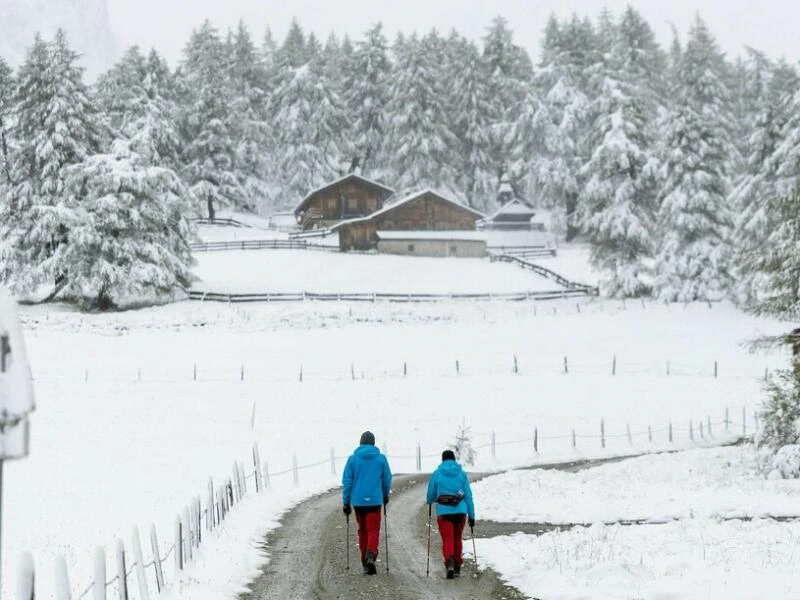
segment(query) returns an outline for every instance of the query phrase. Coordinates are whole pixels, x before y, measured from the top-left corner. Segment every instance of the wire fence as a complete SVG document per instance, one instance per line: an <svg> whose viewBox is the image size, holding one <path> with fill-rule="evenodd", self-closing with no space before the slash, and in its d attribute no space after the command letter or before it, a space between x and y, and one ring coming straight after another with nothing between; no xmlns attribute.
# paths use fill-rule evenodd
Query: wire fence
<svg viewBox="0 0 800 600"><path fill-rule="evenodd" d="M270 472L269 464L260 458L258 443L252 446L252 465L246 469L244 462L233 462L232 475L216 486L209 477L205 509L199 493L176 515L173 541L164 549L153 523L150 530L150 560L144 561L138 528L134 527L128 552L122 540L118 540L114 563L115 574L109 578L106 569L106 553L102 547L97 548L94 558L93 580L73 596L63 555L57 561L56 600L83 599L91 596L92 600L106 600L112 596L122 600L149 600L152 591L158 596L168 585L165 572L175 580L181 578L181 573L195 558L197 550L210 534L223 525L228 515L247 495L269 493L275 478L291 475L293 486L300 486L300 472L327 466L330 470L327 476L335 477L346 456L338 455L332 447L327 458L300 465L296 454L292 456L290 467ZM495 431L490 432L488 442L472 446L467 438L466 443L474 450L488 451L494 465L500 456L499 449L524 445L524 451L515 455L518 461L524 455L523 463L533 465L545 458L551 465L554 459L566 462L573 460L580 441L591 441L580 445L582 451L592 453L610 452L643 454L687 447L717 445L747 438L759 431L758 413L753 411L751 423L747 418L747 409L743 407L735 420L730 409L725 409L724 418L715 420L708 416L703 419L688 419L681 426L670 421L660 427L632 430L628 423L623 431L608 431L605 418L601 418L595 433L578 432L574 429L544 436L537 425L532 428L532 435L521 438L498 440ZM414 465L410 472L422 472L428 460L438 461L440 452L426 453L419 441L413 454L394 454L384 445L383 452L393 463L414 460ZM27 552L21 562L19 580L31 582L29 586L20 585L17 600L34 600L34 570L31 555ZM173 566L172 573L166 572L170 562ZM645 438L647 442L643 447L638 441Z"/></svg>

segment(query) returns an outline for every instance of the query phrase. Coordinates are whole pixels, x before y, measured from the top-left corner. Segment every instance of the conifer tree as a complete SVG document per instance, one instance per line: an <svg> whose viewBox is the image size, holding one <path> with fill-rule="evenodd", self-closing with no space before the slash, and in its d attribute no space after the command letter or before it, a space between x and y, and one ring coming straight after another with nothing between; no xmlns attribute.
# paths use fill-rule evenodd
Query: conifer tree
<svg viewBox="0 0 800 600"><path fill-rule="evenodd" d="M15 83L12 69L4 59L0 56L0 190L11 184L11 177L10 152L11 148L8 133L12 109L13 97L13 92Z"/></svg>

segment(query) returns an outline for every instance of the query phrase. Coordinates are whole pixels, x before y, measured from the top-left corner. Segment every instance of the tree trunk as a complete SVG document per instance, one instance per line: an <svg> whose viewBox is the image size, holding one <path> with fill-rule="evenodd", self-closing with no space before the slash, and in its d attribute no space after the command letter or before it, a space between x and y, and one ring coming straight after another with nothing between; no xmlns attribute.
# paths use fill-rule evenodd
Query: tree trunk
<svg viewBox="0 0 800 600"><path fill-rule="evenodd" d="M213 223L215 219L215 211L213 203L213 198L208 197L207 201L208 215L209 221Z"/></svg>
<svg viewBox="0 0 800 600"><path fill-rule="evenodd" d="M577 207L577 195L571 193L566 196L565 202L566 204L566 241L569 242L573 240L580 232L579 228L575 224L575 215Z"/></svg>

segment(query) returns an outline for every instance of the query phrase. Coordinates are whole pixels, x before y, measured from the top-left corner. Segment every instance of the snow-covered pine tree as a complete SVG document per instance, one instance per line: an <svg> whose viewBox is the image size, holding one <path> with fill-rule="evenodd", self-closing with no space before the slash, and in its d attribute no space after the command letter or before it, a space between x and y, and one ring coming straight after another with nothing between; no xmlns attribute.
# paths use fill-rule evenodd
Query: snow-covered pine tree
<svg viewBox="0 0 800 600"><path fill-rule="evenodd" d="M360 162L361 172L366 176L380 180L385 176L388 157L384 152L384 140L386 128L386 106L388 95L389 75L391 66L389 62L387 44L381 23L377 23L366 32L363 40L357 42L351 58L348 62L344 87L346 91L344 97L352 119L353 143Z"/></svg>
<svg viewBox="0 0 800 600"><path fill-rule="evenodd" d="M268 73L244 23L240 21L231 43L228 73L231 99L230 103L229 126L235 145L235 172L246 198L245 203L261 212L267 212L269 208L270 191L269 186L270 169L269 152L272 145L266 120Z"/></svg>
<svg viewBox="0 0 800 600"><path fill-rule="evenodd" d="M572 36L580 32L581 22L574 22L575 31L559 24L555 17L551 17L545 29L540 64L534 79L534 92L527 94L522 104L522 117L518 120L515 138L522 149L520 156L530 182L529 189L535 189L544 207L554 209L554 228L565 234L568 241L578 234L575 220L580 183L578 173L586 159L585 142L589 102L583 90L584 85L582 71L588 67L576 60L589 50L579 51ZM584 40L587 35L580 35L577 40Z"/></svg>
<svg viewBox="0 0 800 600"><path fill-rule="evenodd" d="M192 259L189 244L191 229L186 217L191 213L190 196L184 184L172 169L152 165L149 160L132 151L127 140L117 140L109 154L96 154L65 170L66 183L65 194L72 205L80 206L80 218L73 223L63 258L70 267L63 296L74 300L85 309L106 310L134 304L158 302L187 289L192 279L190 270Z"/></svg>
<svg viewBox="0 0 800 600"><path fill-rule="evenodd" d="M456 185L465 195L468 205L482 212L487 212L493 207L496 188L497 165L492 155L492 119L491 96L479 48L473 43L459 36L451 35L448 41L448 51L449 55L448 72L455 74L454 84L448 86L450 90L449 111L452 124L451 128L457 139L457 152L454 156L457 176Z"/></svg>
<svg viewBox="0 0 800 600"><path fill-rule="evenodd" d="M99 110L106 118L113 133L118 134L123 124L126 114L136 102L139 97L140 87L147 70L147 60L138 46L134 45L126 50L121 59L108 71L101 75L94 87L94 98Z"/></svg>
<svg viewBox="0 0 800 600"><path fill-rule="evenodd" d="M275 146L280 189L277 199L280 208L292 207L311 190L340 175L340 166L352 154L347 136L349 131L348 115L344 103L328 83L319 58L295 69L287 66L271 97L269 111L275 132Z"/></svg>
<svg viewBox="0 0 800 600"><path fill-rule="evenodd" d="M83 81L83 71L77 64L77 55L69 46L64 32L59 29L50 45L37 36L19 72L14 96L16 117L12 133L17 145L13 153L11 174L13 183L9 192L9 202L3 205L0 217L0 235L6 242L1 259L2 278L16 294L37 297L44 287L48 293L46 300L53 299L70 280L71 266L66 258L72 228L81 220L80 198L70 199L65 194L65 169L81 162L98 150L101 137L96 112Z"/></svg>
<svg viewBox="0 0 800 600"><path fill-rule="evenodd" d="M797 171L793 177L782 162L788 158L780 150L788 132L787 126L797 107L791 100L800 87L796 69L784 61L769 65L767 72L763 72L763 56L757 55L755 65L758 69L753 78L760 91L751 88L752 130L747 146L746 170L732 195L732 204L737 212L735 235L734 264L736 285L734 290L736 300L746 308L756 310L764 294L774 286L771 280L775 265L772 251L778 247L773 236L786 218L785 196L797 187ZM783 175L779 177L778 168L782 168Z"/></svg>
<svg viewBox="0 0 800 600"><path fill-rule="evenodd" d="M662 73L659 69L661 54L650 27L633 8L627 7L618 26L608 22L601 29L602 37L609 46L602 54L602 62L595 74L599 82L599 95L589 108L594 117L589 143L593 151L589 160L579 172L584 182L578 205L579 224L591 243L591 260L603 274L601 285L604 294L614 297L634 297L648 294L652 281L652 259L657 186L653 123L657 114L657 91Z"/></svg>
<svg viewBox="0 0 800 600"><path fill-rule="evenodd" d="M435 49L437 41L432 34L420 40L415 33L394 46L399 53L395 57L389 90L389 97L386 109L391 118L386 132L385 147L390 158L390 179L400 192L423 187L450 188L455 180L451 159L458 142L449 128L446 112L446 97L443 87L443 81L433 53L429 51L429 44Z"/></svg>
<svg viewBox="0 0 800 600"><path fill-rule="evenodd" d="M730 267L732 212L727 200L731 187L730 170L736 151L731 139L731 112L729 94L725 82L726 63L704 21L698 16L691 27L685 50L681 56L673 95L676 104L664 120L661 136L663 145L661 203L658 220L661 235L656 260L655 294L662 300L672 301L716 300L725 296L731 285Z"/></svg>
<svg viewBox="0 0 800 600"><path fill-rule="evenodd" d="M11 149L8 133L13 103L13 92L15 83L12 69L4 59L0 56L0 190L11 184L10 147ZM2 201L2 193L0 193L0 201Z"/></svg>
<svg viewBox="0 0 800 600"><path fill-rule="evenodd" d="M183 115L181 119L185 138L184 144L182 176L189 186L197 202L195 209L197 213L207 212L208 218L213 219L219 206L248 207L244 192L236 175L236 147L229 123L229 108L228 83L219 66L226 64L224 48L217 31L207 20L199 30L194 31L185 49L181 72L182 83L186 97L182 106Z"/></svg>

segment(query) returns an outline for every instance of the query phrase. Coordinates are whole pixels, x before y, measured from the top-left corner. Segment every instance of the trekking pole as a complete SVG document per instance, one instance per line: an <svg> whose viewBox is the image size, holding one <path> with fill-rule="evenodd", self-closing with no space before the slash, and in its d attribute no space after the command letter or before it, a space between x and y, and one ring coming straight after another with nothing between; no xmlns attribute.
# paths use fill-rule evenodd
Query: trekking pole
<svg viewBox="0 0 800 600"><path fill-rule="evenodd" d="M388 544L389 532L388 524L387 507L384 503L384 511L385 533L385 542L386 564L386 572L389 573L389 542Z"/></svg>
<svg viewBox="0 0 800 600"><path fill-rule="evenodd" d="M349 558L350 554L349 527L349 515L346 514L346 571L350 572L350 562Z"/></svg>
<svg viewBox="0 0 800 600"><path fill-rule="evenodd" d="M475 543L474 530L472 526L470 526L470 530L471 534L473 549L473 553L475 568L475 572L477 576L478 568L478 560L477 556Z"/></svg>
<svg viewBox="0 0 800 600"><path fill-rule="evenodd" d="M427 557L426 576L429 576L430 568L430 558L431 536L431 525L432 505L429 504L429 516L427 525L428 529Z"/></svg>

